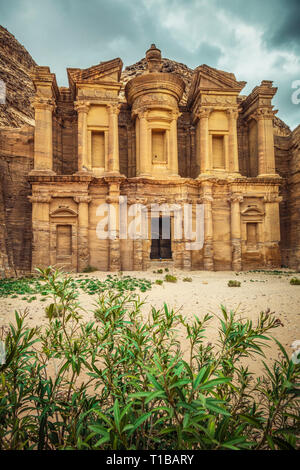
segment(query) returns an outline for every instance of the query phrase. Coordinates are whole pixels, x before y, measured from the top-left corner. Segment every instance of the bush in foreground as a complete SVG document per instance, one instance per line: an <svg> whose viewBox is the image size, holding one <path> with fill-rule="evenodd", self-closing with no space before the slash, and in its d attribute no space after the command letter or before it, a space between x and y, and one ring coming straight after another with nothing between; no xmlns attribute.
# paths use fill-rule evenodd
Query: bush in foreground
<svg viewBox="0 0 300 470"><path fill-rule="evenodd" d="M239 287L241 286L241 282L233 280L229 280L228 283L228 287Z"/></svg>
<svg viewBox="0 0 300 470"><path fill-rule="evenodd" d="M177 277L169 274L165 275L165 280L166 282L175 283L177 282Z"/></svg>
<svg viewBox="0 0 300 470"><path fill-rule="evenodd" d="M265 375L257 379L242 362L246 358L263 356L263 349L270 338L270 332L281 324L268 311L260 314L255 325L250 321L237 320L234 313L221 308L218 343L214 347L205 340L205 329L211 319L209 315L189 321L165 306L160 310L152 309L146 319L141 314L142 305L137 295L121 293L115 289L99 293L94 311L95 321L83 322L72 279L48 268L40 273L48 290L52 292L52 302L47 308L48 325L44 328L26 328L27 311L23 314L16 313L16 324L1 332L6 351L6 360L0 360L0 449L99 449L106 450L163 449L295 449L297 445L297 427L299 416L298 388L299 366L290 361L283 347L278 343L281 357L270 366L265 365ZM179 326L185 330L189 345L188 358L184 354L175 331Z"/></svg>

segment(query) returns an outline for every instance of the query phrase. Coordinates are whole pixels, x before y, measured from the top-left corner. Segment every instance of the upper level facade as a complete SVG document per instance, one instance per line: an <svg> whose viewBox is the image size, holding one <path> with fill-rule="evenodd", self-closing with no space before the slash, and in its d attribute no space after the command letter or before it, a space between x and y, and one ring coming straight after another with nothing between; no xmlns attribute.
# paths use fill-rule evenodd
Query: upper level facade
<svg viewBox="0 0 300 470"><path fill-rule="evenodd" d="M246 97L240 94L247 82L237 81L233 74L217 70L206 65L199 66L194 70L186 101L182 100L186 85L182 77L176 73L167 73L162 71L161 51L153 44L146 53L147 68L143 73L128 81L122 97L122 60L116 59L85 69L68 69L69 88L58 87L55 76L48 67L36 67L32 75L36 92L33 102L35 113L34 152L34 166L30 176L87 175L97 178L122 175L128 178L143 178L172 179L181 178L204 179L212 177L225 178L278 178L275 167L273 120L276 113L273 109L272 101L277 89L273 87L271 81L263 81Z"/></svg>

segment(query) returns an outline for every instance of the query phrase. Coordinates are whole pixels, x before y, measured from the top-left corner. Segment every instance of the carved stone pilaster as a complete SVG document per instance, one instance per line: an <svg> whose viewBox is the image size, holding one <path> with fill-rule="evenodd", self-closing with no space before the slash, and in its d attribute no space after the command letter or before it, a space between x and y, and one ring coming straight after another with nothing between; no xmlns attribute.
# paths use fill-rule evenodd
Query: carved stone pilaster
<svg viewBox="0 0 300 470"><path fill-rule="evenodd" d="M203 265L205 270L212 271L214 268L214 263L213 240L213 221L212 204L213 200L212 189L212 183L203 183L203 194L201 198L202 202L204 205L204 236L203 259Z"/></svg>
<svg viewBox="0 0 300 470"><path fill-rule="evenodd" d="M87 118L90 107L90 102L84 101L78 101L74 103L74 107L77 112L78 116L78 174L86 173L91 171L88 164L88 141Z"/></svg>
<svg viewBox="0 0 300 470"><path fill-rule="evenodd" d="M88 234L89 224L89 212L88 205L92 199L89 195L78 195L73 198L78 205L78 256L77 261L78 267L78 271L81 272L89 266L89 238Z"/></svg>
<svg viewBox="0 0 300 470"><path fill-rule="evenodd" d="M53 112L56 106L55 102L52 98L48 98L36 95L31 102L35 110L35 120L34 143L34 168L29 175L37 176L50 175L55 175L53 168Z"/></svg>
<svg viewBox="0 0 300 470"><path fill-rule="evenodd" d="M279 177L275 172L275 165L274 142L273 121L276 111L273 111L270 106L265 108L260 107L249 117L257 121L258 135L258 176L261 177L271 176L274 177Z"/></svg>
<svg viewBox="0 0 300 470"><path fill-rule="evenodd" d="M241 226L240 205L243 201L243 196L238 193L233 193L228 200L231 204L231 235L232 257L232 269L235 271L241 271L242 267L242 260L241 237Z"/></svg>
<svg viewBox="0 0 300 470"><path fill-rule="evenodd" d="M32 251L32 269L38 267L45 268L50 265L50 209L51 196L47 194L34 194L27 197L32 204L32 230L33 234Z"/></svg>

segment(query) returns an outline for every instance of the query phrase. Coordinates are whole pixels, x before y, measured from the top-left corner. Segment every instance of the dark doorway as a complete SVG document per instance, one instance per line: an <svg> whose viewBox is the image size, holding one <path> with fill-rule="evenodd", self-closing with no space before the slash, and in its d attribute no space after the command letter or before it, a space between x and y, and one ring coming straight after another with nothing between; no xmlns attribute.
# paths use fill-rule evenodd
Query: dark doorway
<svg viewBox="0 0 300 470"><path fill-rule="evenodd" d="M152 239L150 258L153 259L172 259L171 242L171 230L170 217L158 217L151 219L151 241Z"/></svg>

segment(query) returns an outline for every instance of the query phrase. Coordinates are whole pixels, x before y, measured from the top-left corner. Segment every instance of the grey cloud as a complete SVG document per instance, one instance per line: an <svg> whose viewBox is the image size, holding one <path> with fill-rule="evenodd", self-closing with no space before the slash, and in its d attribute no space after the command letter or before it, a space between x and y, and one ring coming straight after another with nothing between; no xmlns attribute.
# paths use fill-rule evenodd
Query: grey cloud
<svg viewBox="0 0 300 470"><path fill-rule="evenodd" d="M7 2L0 2L0 14L1 22L26 47L38 64L50 66L52 71L56 73L59 85L67 85L66 67L88 67L99 62L121 56L125 66L133 63L144 57L145 51L153 41L162 51L163 56L184 63L192 68L204 63L218 68L223 53L230 55L232 50L239 51L240 46L234 27L242 23L253 26L263 33L266 54L279 49L284 55L278 57L275 65L280 75L261 78L272 79L279 88L275 103L280 110L279 117L283 118L293 128L299 121L299 106L292 105L289 94L292 80L300 79L300 75L295 77L287 72L285 53L300 47L298 24L300 0L253 0L249 2L237 0L170 0L159 0L154 5L152 0L11 0ZM166 25L165 20L166 13L171 13L180 26L182 8L186 15L185 29L175 33L171 25ZM217 15L223 12L230 19L232 28L229 32ZM226 71L236 73L238 80L245 80L249 78L231 69ZM258 84L261 80L259 66L254 77ZM194 29L189 43L189 23ZM253 63L254 70L257 64Z"/></svg>
<svg viewBox="0 0 300 470"><path fill-rule="evenodd" d="M300 20L300 0L289 0L286 2L284 2L286 7L284 11L281 16L278 16L277 21L274 25L270 26L269 31L268 29L269 39L266 41L272 46L278 46L291 48L300 51L300 28L299 24Z"/></svg>

